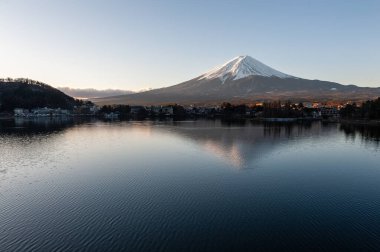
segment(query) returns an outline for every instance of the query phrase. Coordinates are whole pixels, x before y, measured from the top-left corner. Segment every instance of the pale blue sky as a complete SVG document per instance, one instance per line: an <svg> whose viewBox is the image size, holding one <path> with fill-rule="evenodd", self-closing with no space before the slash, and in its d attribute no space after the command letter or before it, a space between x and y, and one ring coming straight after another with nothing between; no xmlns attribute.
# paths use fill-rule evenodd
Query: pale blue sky
<svg viewBox="0 0 380 252"><path fill-rule="evenodd" d="M172 85L192 78L238 55L249 55L283 72L303 78L327 80L363 86L380 86L380 1L370 0L313 0L244 1L210 0L131 1L91 0L0 0L0 77L27 77L45 82L54 86L91 87L100 89L115 88L138 90Z"/></svg>

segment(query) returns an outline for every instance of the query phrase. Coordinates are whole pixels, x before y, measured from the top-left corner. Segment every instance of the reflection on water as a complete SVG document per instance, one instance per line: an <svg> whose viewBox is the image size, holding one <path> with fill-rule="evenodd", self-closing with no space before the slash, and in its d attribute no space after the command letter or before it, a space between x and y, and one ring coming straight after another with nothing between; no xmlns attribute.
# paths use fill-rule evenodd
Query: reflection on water
<svg viewBox="0 0 380 252"><path fill-rule="evenodd" d="M40 119L30 120L0 121L0 238L1 250L8 251L106 251L199 251L348 250L359 251L380 249L380 207L379 130L375 127L314 123L258 123L247 121L236 123L217 120L182 121L145 121L105 122L90 120L62 120Z"/></svg>
<svg viewBox="0 0 380 252"><path fill-rule="evenodd" d="M337 124L326 124L322 125L320 122L308 123L260 123L248 121L236 123L210 120L211 121L175 122L171 123L175 127L169 127L171 124L166 124L164 129L155 129L163 131L170 131L170 134L176 134L189 140L195 142L206 151L215 155L223 159L235 167L240 168L249 168L249 165L256 159L275 151L277 147L281 147L295 141L308 141L312 139L321 139L336 135L337 131ZM363 134L376 134L377 128L367 127L363 127L359 134L362 134L364 140L376 148L378 147L375 140L379 138L368 138ZM341 125L340 130L345 129ZM347 134L347 131L343 131Z"/></svg>
<svg viewBox="0 0 380 252"><path fill-rule="evenodd" d="M375 144L379 147L380 137L380 126L376 125L365 125L345 124L341 124L340 126L340 130L342 130L347 136L355 139L357 135L364 141L368 143Z"/></svg>
<svg viewBox="0 0 380 252"><path fill-rule="evenodd" d="M13 133L28 134L48 132L52 132L61 131L74 126L86 123L94 122L94 119L90 118L79 118L75 119L71 117L57 117L51 118L38 117L34 118L16 118L13 120L0 120L0 133Z"/></svg>
<svg viewBox="0 0 380 252"><path fill-rule="evenodd" d="M145 130L158 132L174 135L195 143L205 151L218 157L234 167L239 168L248 168L256 159L275 151L277 147L281 147L286 144L295 140L323 138L335 135L337 128L345 134L347 138L354 140L358 135L361 140L376 148L379 148L380 128L375 126L357 125L344 124L340 125L334 124L323 124L319 122L297 123L283 123L269 122L261 123L250 121L241 121L237 122L214 120L186 121L179 121L168 120L161 121L123 122L105 122L105 125L112 125L137 127L140 131ZM0 134L19 134L23 135L44 134L52 134L82 125L99 124L100 122L90 118L86 119L60 118L40 118L28 119L18 118L13 121L0 121Z"/></svg>

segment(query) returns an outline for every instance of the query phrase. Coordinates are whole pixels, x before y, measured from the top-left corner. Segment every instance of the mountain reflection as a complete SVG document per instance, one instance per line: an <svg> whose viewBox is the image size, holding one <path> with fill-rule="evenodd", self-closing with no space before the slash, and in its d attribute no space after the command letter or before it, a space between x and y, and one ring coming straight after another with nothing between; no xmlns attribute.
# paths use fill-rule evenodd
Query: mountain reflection
<svg viewBox="0 0 380 252"><path fill-rule="evenodd" d="M326 137L336 131L336 126L332 125L322 126L319 122L304 124L306 123L288 123L284 124L274 123L255 123L249 122L234 124L217 120L215 121L174 122L172 127L161 129L188 139L195 142L206 151L220 158L224 161L239 169L254 168L254 162L259 160L264 156L282 147L287 146L288 142L294 139L302 140L303 139Z"/></svg>
<svg viewBox="0 0 380 252"><path fill-rule="evenodd" d="M217 120L175 121L171 120L165 121L143 121L111 122L105 123L92 119L83 119L79 120L71 118L38 118L32 120L16 119L12 121L0 121L0 136L11 136L37 135L54 142L55 136L76 127L105 125L118 127L107 128L108 133L112 129L117 134L132 128L141 132L145 131L151 134L167 134L192 143L206 152L217 157L226 163L239 169L253 168L265 156L291 148L295 144L305 141L319 140L337 135L340 131L349 139L355 140L358 135L364 141L378 148L380 140L380 128L361 125L357 126L344 124L324 124L320 122L300 123L263 123L248 121L232 122Z"/></svg>

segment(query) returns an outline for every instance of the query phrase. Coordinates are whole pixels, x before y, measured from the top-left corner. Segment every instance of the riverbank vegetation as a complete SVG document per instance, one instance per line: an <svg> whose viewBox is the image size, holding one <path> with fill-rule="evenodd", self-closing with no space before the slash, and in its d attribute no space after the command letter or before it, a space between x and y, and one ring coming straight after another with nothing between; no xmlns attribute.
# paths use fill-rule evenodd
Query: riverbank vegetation
<svg viewBox="0 0 380 252"><path fill-rule="evenodd" d="M351 119L361 119L372 120L376 120L380 119L380 96L378 99L374 100L370 100L362 103L361 105L357 105L356 103L350 104L348 104L344 107L340 109L340 114L342 118Z"/></svg>

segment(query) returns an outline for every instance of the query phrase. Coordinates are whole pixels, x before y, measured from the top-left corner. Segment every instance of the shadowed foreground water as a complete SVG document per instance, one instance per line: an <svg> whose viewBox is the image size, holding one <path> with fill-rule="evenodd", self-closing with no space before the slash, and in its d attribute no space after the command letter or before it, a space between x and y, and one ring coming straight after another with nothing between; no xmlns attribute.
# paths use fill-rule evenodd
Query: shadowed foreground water
<svg viewBox="0 0 380 252"><path fill-rule="evenodd" d="M36 121L0 121L0 251L266 251L283 250L324 251L338 250L353 251L380 250L380 178L379 129L333 124L289 124L225 123L218 121L148 122L81 122L40 120Z"/></svg>

